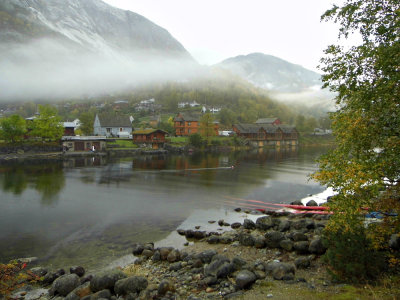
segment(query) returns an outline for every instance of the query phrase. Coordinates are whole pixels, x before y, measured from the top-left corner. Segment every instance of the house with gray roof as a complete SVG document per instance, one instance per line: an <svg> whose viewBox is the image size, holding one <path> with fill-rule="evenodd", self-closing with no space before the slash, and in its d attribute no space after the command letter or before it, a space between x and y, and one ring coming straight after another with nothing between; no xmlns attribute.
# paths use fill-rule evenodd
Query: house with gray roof
<svg viewBox="0 0 400 300"><path fill-rule="evenodd" d="M258 119L255 123L260 125L265 124L278 125L282 124L280 120L278 119L280 118L272 117L270 118L262 118Z"/></svg>
<svg viewBox="0 0 400 300"><path fill-rule="evenodd" d="M96 114L94 122L94 133L95 135L111 137L117 137L123 134L129 136L132 132L132 124L133 118L128 116L116 115L106 115L108 114L100 115Z"/></svg>
<svg viewBox="0 0 400 300"><path fill-rule="evenodd" d="M279 146L284 145L289 145L294 146L298 144L298 138L299 134L295 127L287 125L281 124L277 125L270 123L261 123L257 124L233 124L233 130L236 134L238 136L242 137L255 147L261 147L271 145ZM264 121L266 119L260 119Z"/></svg>

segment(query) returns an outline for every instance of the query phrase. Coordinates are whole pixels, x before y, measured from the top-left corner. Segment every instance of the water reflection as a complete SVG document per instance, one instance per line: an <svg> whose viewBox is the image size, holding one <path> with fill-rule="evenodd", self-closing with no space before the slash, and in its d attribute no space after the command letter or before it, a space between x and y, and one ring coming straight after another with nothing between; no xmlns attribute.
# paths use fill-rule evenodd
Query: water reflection
<svg viewBox="0 0 400 300"><path fill-rule="evenodd" d="M60 162L29 162L0 166L0 260L26 256L37 256L45 260L46 264L62 267L78 263L91 267L109 259L113 259L129 252L132 242L156 241L164 238L191 215L199 210L232 211L232 207L240 206L250 199L272 202L288 202L323 190L318 184L307 181L307 174L315 169L315 158L325 150L300 150L293 148L246 152L235 152L223 154L207 153L198 153L191 155L157 155L115 159L103 157L76 159Z"/></svg>
<svg viewBox="0 0 400 300"><path fill-rule="evenodd" d="M44 164L16 164L0 167L0 180L3 191L11 193L15 195L20 195L29 187L37 191L41 196L41 201L42 205L50 205L57 201L58 195L63 189L65 185L65 180L62 163L58 162L53 162L49 163L47 162Z"/></svg>

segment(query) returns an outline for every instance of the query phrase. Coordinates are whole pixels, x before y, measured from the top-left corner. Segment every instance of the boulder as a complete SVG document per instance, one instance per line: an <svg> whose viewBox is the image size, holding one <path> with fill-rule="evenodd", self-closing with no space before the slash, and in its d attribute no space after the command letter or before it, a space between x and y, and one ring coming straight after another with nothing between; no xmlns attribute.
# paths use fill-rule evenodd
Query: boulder
<svg viewBox="0 0 400 300"><path fill-rule="evenodd" d="M207 233L206 231L195 231L193 237L193 238L198 239L202 239L206 237Z"/></svg>
<svg viewBox="0 0 400 300"><path fill-rule="evenodd" d="M207 243L212 244L218 244L220 241L220 237L215 235L211 235L211 236L207 238Z"/></svg>
<svg viewBox="0 0 400 300"><path fill-rule="evenodd" d="M252 272L248 270L241 270L236 276L235 282L236 282L237 289L244 289L249 287L257 280L257 276Z"/></svg>
<svg viewBox="0 0 400 300"><path fill-rule="evenodd" d="M158 286L157 292L159 296L163 296L168 292L173 292L175 291L175 287L173 283L170 281L165 279L163 280L162 280Z"/></svg>
<svg viewBox="0 0 400 300"><path fill-rule="evenodd" d="M294 278L295 271L295 267L293 264L280 262L278 261L272 261L268 263L267 263L265 267L265 272L268 274L272 275L273 278L277 280L290 280Z"/></svg>
<svg viewBox="0 0 400 300"><path fill-rule="evenodd" d="M306 234L305 236L305 234L301 232L295 231L290 234L290 238L294 241L296 242L301 241L308 241L308 238Z"/></svg>
<svg viewBox="0 0 400 300"><path fill-rule="evenodd" d="M216 276L218 278L226 278L235 271L235 268L233 264L231 263L225 262L224 264L217 269Z"/></svg>
<svg viewBox="0 0 400 300"><path fill-rule="evenodd" d="M260 230L264 230L264 231L268 230L273 227L274 227L274 223L272 217L268 216L264 216L259 218L256 220L256 228Z"/></svg>
<svg viewBox="0 0 400 300"><path fill-rule="evenodd" d="M293 201L289 204L294 205L303 205L302 201L298 200L294 200L296 201Z"/></svg>
<svg viewBox="0 0 400 300"><path fill-rule="evenodd" d="M213 259L212 262L205 266L204 271L204 275L207 276L217 276L217 274L220 268L225 264L229 264L229 259L221 255L218 255L220 256L217 259ZM232 264L232 268L233 270L233 266Z"/></svg>
<svg viewBox="0 0 400 300"><path fill-rule="evenodd" d="M185 231L185 236L187 239L194 238L194 231L190 229Z"/></svg>
<svg viewBox="0 0 400 300"><path fill-rule="evenodd" d="M83 277L85 273L85 269L83 267L79 266L74 266L70 268L70 272L71 274L75 274L79 276L79 277Z"/></svg>
<svg viewBox="0 0 400 300"><path fill-rule="evenodd" d="M272 271L272 277L276 280L293 280L294 278L295 271L295 267L294 265L289 263L285 263L281 262L282 263L278 263L274 269Z"/></svg>
<svg viewBox="0 0 400 300"><path fill-rule="evenodd" d="M255 236L254 239L254 247L259 248L264 248L266 244L266 238L263 236Z"/></svg>
<svg viewBox="0 0 400 300"><path fill-rule="evenodd" d="M232 262L236 271L241 269L241 268L247 264L247 263L243 258L236 256L232 259Z"/></svg>
<svg viewBox="0 0 400 300"><path fill-rule="evenodd" d="M237 222L235 222L231 224L231 228L233 229L237 229L241 227L241 223Z"/></svg>
<svg viewBox="0 0 400 300"><path fill-rule="evenodd" d="M323 244L321 237L317 236L316 235L310 243L309 248L309 252L314 254L321 255L325 253L327 249Z"/></svg>
<svg viewBox="0 0 400 300"><path fill-rule="evenodd" d="M307 206L318 206L318 204L315 200L311 200L307 202L306 205Z"/></svg>
<svg viewBox="0 0 400 300"><path fill-rule="evenodd" d="M144 249L142 253L143 256L147 258L149 258L153 256L154 254L153 250L148 249Z"/></svg>
<svg viewBox="0 0 400 300"><path fill-rule="evenodd" d="M136 244L133 244L132 254L136 256L139 255L141 255L144 249L144 245L139 243L134 243Z"/></svg>
<svg viewBox="0 0 400 300"><path fill-rule="evenodd" d="M305 254L309 253L309 242L307 241L298 241L300 242L295 242L293 247L295 251L299 254Z"/></svg>
<svg viewBox="0 0 400 300"><path fill-rule="evenodd" d="M67 274L69 275L64 275L58 278L54 281L50 290L49 291L49 295L53 296L55 295L59 295L64 297L66 296L76 288L80 285L80 283L79 276L75 274Z"/></svg>
<svg viewBox="0 0 400 300"><path fill-rule="evenodd" d="M48 272L44 277L43 281L42 281L45 285L53 283L56 279L65 274L65 273L64 269L60 269L54 272Z"/></svg>
<svg viewBox="0 0 400 300"><path fill-rule="evenodd" d="M170 271L177 271L181 269L182 269L182 262L174 262L176 263L172 263L169 268Z"/></svg>
<svg viewBox="0 0 400 300"><path fill-rule="evenodd" d="M131 293L139 293L143 290L147 288L148 282L146 278L141 276L134 276L130 277L118 280L115 284L114 290L117 295L127 295Z"/></svg>
<svg viewBox="0 0 400 300"><path fill-rule="evenodd" d="M254 246L254 237L250 234L242 232L242 233L239 234L239 243L244 246Z"/></svg>
<svg viewBox="0 0 400 300"><path fill-rule="evenodd" d="M297 258L296 258L294 262L295 265L297 269L303 269L308 268L311 264L311 258L306 256L301 256Z"/></svg>
<svg viewBox="0 0 400 300"><path fill-rule="evenodd" d="M87 296L91 300L109 299L111 299L112 295L110 291L111 290L105 289L100 291L99 291L91 295ZM85 296L82 300L84 300Z"/></svg>
<svg viewBox="0 0 400 300"><path fill-rule="evenodd" d="M256 228L256 224L251 220L249 219L245 219L243 223L243 228L245 229L254 230Z"/></svg>
<svg viewBox="0 0 400 300"><path fill-rule="evenodd" d="M180 253L181 252L177 249L172 250L170 253L169 253L167 257L167 261L171 263L176 262L181 260Z"/></svg>
<svg viewBox="0 0 400 300"><path fill-rule="evenodd" d="M289 220L283 219L278 226L278 231L284 232L290 230L290 226L291 222Z"/></svg>
<svg viewBox="0 0 400 300"><path fill-rule="evenodd" d="M38 276L41 277L45 276L48 272L49 271L45 268L41 267L34 267L36 268L31 268L30 270L33 274Z"/></svg>
<svg viewBox="0 0 400 300"><path fill-rule="evenodd" d="M287 251L292 251L293 249L294 244L291 240L287 239L285 239L279 242L281 243L279 244L281 248Z"/></svg>
<svg viewBox="0 0 400 300"><path fill-rule="evenodd" d="M285 239L285 235L282 232L278 231L270 231L265 234L265 243L266 247L272 248L276 248L280 247L280 242Z"/></svg>
<svg viewBox="0 0 400 300"><path fill-rule="evenodd" d="M215 250L209 249L211 250L206 250L196 255L196 258L200 259L203 263L210 263L214 255L218 254L217 253Z"/></svg>
<svg viewBox="0 0 400 300"><path fill-rule="evenodd" d="M127 277L127 275L120 270L108 270L97 274L93 276L93 277L90 283L90 287L93 292L97 292L105 289L109 289L111 290L113 289L116 282Z"/></svg>
<svg viewBox="0 0 400 300"><path fill-rule="evenodd" d="M159 250L155 250L152 258L152 261L156 262L161 261L161 255Z"/></svg>
<svg viewBox="0 0 400 300"><path fill-rule="evenodd" d="M169 254L173 249L172 247L161 247L159 250L161 258L162 261L167 260L167 258Z"/></svg>

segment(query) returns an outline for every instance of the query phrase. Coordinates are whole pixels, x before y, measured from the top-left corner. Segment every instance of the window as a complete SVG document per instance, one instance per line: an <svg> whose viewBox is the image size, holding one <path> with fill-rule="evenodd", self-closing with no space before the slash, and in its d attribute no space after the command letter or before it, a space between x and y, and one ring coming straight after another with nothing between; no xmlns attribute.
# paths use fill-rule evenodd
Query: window
<svg viewBox="0 0 400 300"><path fill-rule="evenodd" d="M123 128L120 128L119 131L122 132L123 130Z"/></svg>
<svg viewBox="0 0 400 300"><path fill-rule="evenodd" d="M106 128L106 132L109 133L111 132L111 128Z"/></svg>
<svg viewBox="0 0 400 300"><path fill-rule="evenodd" d="M191 133L191 129L188 129L188 134L190 134Z"/></svg>
<svg viewBox="0 0 400 300"><path fill-rule="evenodd" d="M188 126L191 126L191 122L188 122Z"/></svg>

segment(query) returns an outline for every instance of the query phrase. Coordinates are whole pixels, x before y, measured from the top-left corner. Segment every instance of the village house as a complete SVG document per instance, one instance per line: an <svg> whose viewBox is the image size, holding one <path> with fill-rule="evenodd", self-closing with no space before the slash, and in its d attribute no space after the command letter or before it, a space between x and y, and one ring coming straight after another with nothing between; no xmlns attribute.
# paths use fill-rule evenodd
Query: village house
<svg viewBox="0 0 400 300"><path fill-rule="evenodd" d="M298 144L298 140L299 134L295 127L281 124L277 125L270 123L264 123L260 124L234 124L232 128L236 135L245 139L252 145L256 147L260 147L272 145L277 146L286 145L290 145L294 146Z"/></svg>
<svg viewBox="0 0 400 300"><path fill-rule="evenodd" d="M270 124L271 125L279 125L283 123L278 119L280 118L272 117L270 118L264 118L258 119L255 123L255 124L262 125Z"/></svg>
<svg viewBox="0 0 400 300"><path fill-rule="evenodd" d="M111 137L128 136L132 133L132 125L133 117L127 116L104 115L100 115L96 114L94 125L94 133L95 135Z"/></svg>
<svg viewBox="0 0 400 300"><path fill-rule="evenodd" d="M63 136L61 140L62 144L64 150L69 152L84 151L106 151L106 136Z"/></svg>
<svg viewBox="0 0 400 300"><path fill-rule="evenodd" d="M174 120L175 135L178 136L188 136L192 134L199 133L200 123L200 115L196 115L185 113L178 113ZM214 122L214 127L215 135L219 135L218 134L219 125L218 122Z"/></svg>
<svg viewBox="0 0 400 300"><path fill-rule="evenodd" d="M168 133L165 131L158 129L146 129L142 130L132 131L133 142L137 144L145 144L146 146L150 146L151 148L156 149L163 148L165 143L165 137Z"/></svg>

